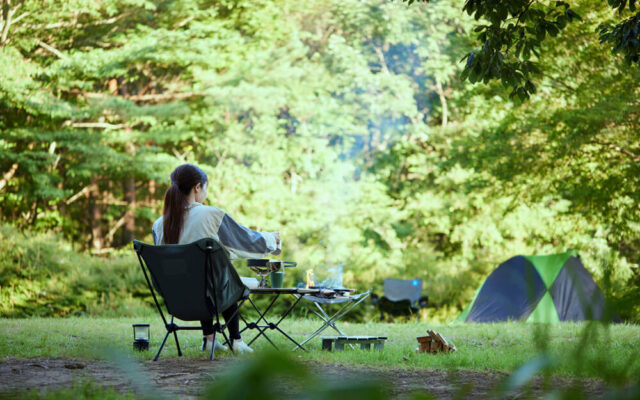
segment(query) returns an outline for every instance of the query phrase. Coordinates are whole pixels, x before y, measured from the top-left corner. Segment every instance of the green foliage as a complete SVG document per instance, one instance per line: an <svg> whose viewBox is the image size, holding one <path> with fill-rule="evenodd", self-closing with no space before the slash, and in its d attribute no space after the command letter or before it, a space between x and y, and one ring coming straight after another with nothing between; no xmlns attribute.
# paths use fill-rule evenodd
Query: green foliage
<svg viewBox="0 0 640 400"><path fill-rule="evenodd" d="M253 229L281 231L285 257L300 264L291 281L304 281L306 270L345 265L345 286L380 289L384 277L423 278L432 303L428 316L442 319L462 310L486 275L499 263L516 254L552 253L576 248L605 291L624 305L624 318L638 317L640 227L638 209L638 72L609 54L607 42L622 40L621 52L632 56L636 32L631 22L620 31L610 8L632 13L635 3L570 2L468 1L462 13L459 3L443 0L409 6L401 2L319 1L237 2L108 0L100 2L78 0L61 2L28 0L17 2L0 49L0 220L29 232L56 232L54 243L74 243L73 267L61 267L51 250L51 270L76 271L73 279L91 281L77 264L96 265L130 255L95 260L75 253L85 249L100 254L127 247L133 237L150 242L150 226L160 213L170 171L183 162L197 163L210 175L209 201ZM82 289L67 297L65 309L42 300L42 313L94 312L84 304L110 303L109 292ZM46 273L13 279L12 300L23 290L35 296L55 275ZM115 275L140 283L136 264L114 269ZM15 315L38 314L36 305L22 304ZM123 281L119 278L100 283L119 291ZM591 39L600 24L603 37L604 44ZM11 275L25 266L4 264ZM510 99L496 81L512 88ZM474 87L467 80L487 82Z"/></svg>
<svg viewBox="0 0 640 400"><path fill-rule="evenodd" d="M395 225L407 245L404 259L407 275L423 277L435 307L459 307L469 301L482 279L502 261L517 254L546 254L578 249L586 266L607 293L618 302L621 313L628 318L637 318L637 276L637 207L637 155L640 148L637 132L637 90L624 88L636 87L638 73L624 69L619 61L607 56L600 45L589 40L587 35L607 13L606 7L595 8L587 3L575 10L589 17L590 25L576 24L566 27L564 39L549 39L541 50L543 59L554 60L541 63L546 75L539 85L540 92L518 108L503 98L499 88L465 92L451 102L459 113L447 129L431 128L422 135L406 136L389 150L378 154L375 175L386 177L389 195L397 200L404 218ZM623 242L630 245L611 246Z"/></svg>
<svg viewBox="0 0 640 400"><path fill-rule="evenodd" d="M575 9L582 5L567 1L537 2L533 0L506 0L497 2L482 0L466 0L461 10L474 17L477 22L473 29L479 46L464 57L466 64L461 77L473 83L483 81L485 84L492 80L500 80L503 86L512 88L510 98L518 98L521 102L527 99L538 90L533 81L543 73L539 68L540 52L546 40L558 36L571 22L584 20ZM607 21L598 28L600 42L611 44L613 53L622 53L628 64L640 65L640 12L617 23ZM627 7L627 0L608 0L608 6L622 15ZM635 0L628 1L629 12L635 12Z"/></svg>
<svg viewBox="0 0 640 400"><path fill-rule="evenodd" d="M626 62L630 65L636 64L640 64L640 12L631 17L627 18L618 25L604 24L598 28L601 43L608 43L613 46L612 53L622 53ZM619 10L623 10L626 2L619 1L613 3L620 3ZM629 7L631 11L635 10L634 2L630 2Z"/></svg>
<svg viewBox="0 0 640 400"><path fill-rule="evenodd" d="M67 388L63 388L45 391L39 391L34 389L29 392L20 394L20 398L30 400L74 400L78 399L87 400L111 400L134 399L139 398L132 393L123 394L111 387L104 387L102 384L91 381L74 381L73 387Z"/></svg>
<svg viewBox="0 0 640 400"><path fill-rule="evenodd" d="M517 97L523 101L536 91L536 87L531 81L531 76L540 72L535 62L530 61L531 55L539 56L539 48L547 35L554 37L569 23L576 19L581 19L570 7L568 3L556 0L554 7L526 0L508 1L503 3L487 2L480 0L468 0L463 9L477 20L481 18L488 20L488 24L478 25L474 30L483 46L465 55L466 63L465 70L461 76L463 80L467 78L472 82L482 81L486 83L493 79L499 79L505 87L512 87L510 98Z"/></svg>
<svg viewBox="0 0 640 400"><path fill-rule="evenodd" d="M15 228L4 226L0 228L0 245L4 256L0 262L0 313L3 317L34 316L107 315L135 315L148 310L152 301L133 252L101 258L80 252L58 236L50 233L44 234L25 234L17 232Z"/></svg>

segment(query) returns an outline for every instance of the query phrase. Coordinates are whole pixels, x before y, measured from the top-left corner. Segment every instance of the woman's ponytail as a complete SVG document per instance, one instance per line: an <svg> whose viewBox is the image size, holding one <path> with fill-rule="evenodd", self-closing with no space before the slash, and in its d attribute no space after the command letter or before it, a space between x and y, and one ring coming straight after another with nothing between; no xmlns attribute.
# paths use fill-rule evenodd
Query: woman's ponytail
<svg viewBox="0 0 640 400"><path fill-rule="evenodd" d="M208 180L207 176L201 169L194 165L189 164L185 164L176 168L171 175L171 185L165 193L163 215L163 244L178 244L184 220L184 216L185 210L188 204L188 196L194 186L199 183L204 186Z"/></svg>
<svg viewBox="0 0 640 400"><path fill-rule="evenodd" d="M163 240L164 244L178 244L184 217L184 210L187 205L187 196L181 191L176 183L172 182L165 194L163 216L163 231L164 229Z"/></svg>

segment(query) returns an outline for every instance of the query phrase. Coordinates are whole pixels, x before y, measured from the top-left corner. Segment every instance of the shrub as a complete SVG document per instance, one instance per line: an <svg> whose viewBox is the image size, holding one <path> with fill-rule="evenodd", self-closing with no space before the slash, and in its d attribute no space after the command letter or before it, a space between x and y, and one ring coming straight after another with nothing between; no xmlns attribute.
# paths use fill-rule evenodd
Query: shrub
<svg viewBox="0 0 640 400"><path fill-rule="evenodd" d="M139 314L148 310L152 300L141 273L134 253L129 248L104 257L99 257L80 251L58 235L53 233L18 232L14 227L0 225L0 252L4 255L0 260L0 317L95 315L113 315L123 316Z"/></svg>

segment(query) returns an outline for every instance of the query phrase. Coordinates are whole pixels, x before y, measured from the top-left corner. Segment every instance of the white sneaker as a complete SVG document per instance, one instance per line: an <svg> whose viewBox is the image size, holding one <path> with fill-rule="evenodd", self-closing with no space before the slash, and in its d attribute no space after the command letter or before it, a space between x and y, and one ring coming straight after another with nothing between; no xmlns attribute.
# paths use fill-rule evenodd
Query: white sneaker
<svg viewBox="0 0 640 400"><path fill-rule="evenodd" d="M223 345L216 339L214 343L214 352L217 351L228 351L227 347ZM203 337L203 342L201 346L201 351L205 351L207 349L207 345L209 341L206 337Z"/></svg>
<svg viewBox="0 0 640 400"><path fill-rule="evenodd" d="M242 339L234 339L233 342L233 350L239 354L248 353L252 353L254 350L251 348L245 343L244 343Z"/></svg>
<svg viewBox="0 0 640 400"><path fill-rule="evenodd" d="M222 344L216 339L214 346L214 352L217 351L226 351L228 350L227 346L226 346Z"/></svg>

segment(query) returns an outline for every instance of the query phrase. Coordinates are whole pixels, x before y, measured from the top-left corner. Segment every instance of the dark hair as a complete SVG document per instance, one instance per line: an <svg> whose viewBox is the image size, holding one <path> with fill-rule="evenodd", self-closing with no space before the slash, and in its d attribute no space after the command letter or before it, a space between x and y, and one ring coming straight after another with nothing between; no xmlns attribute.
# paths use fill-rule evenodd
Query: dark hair
<svg viewBox="0 0 640 400"><path fill-rule="evenodd" d="M187 206L187 197L193 188L198 184L204 185L209 181L206 173L196 166L191 164L183 164L175 169L171 174L171 185L165 193L163 215L163 240L164 244L176 244L178 243L184 219L184 213Z"/></svg>

